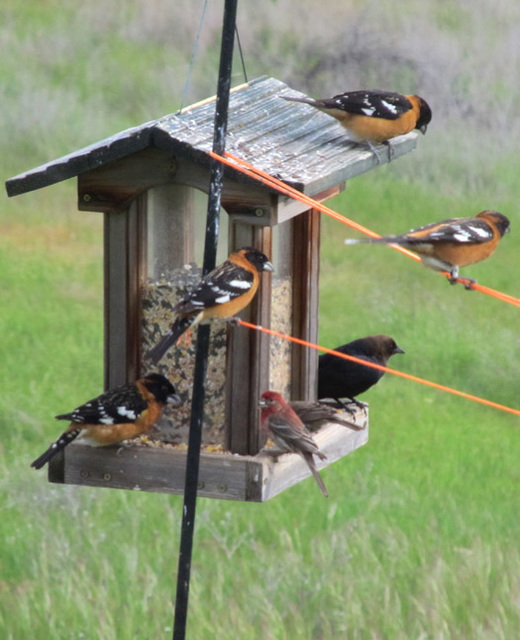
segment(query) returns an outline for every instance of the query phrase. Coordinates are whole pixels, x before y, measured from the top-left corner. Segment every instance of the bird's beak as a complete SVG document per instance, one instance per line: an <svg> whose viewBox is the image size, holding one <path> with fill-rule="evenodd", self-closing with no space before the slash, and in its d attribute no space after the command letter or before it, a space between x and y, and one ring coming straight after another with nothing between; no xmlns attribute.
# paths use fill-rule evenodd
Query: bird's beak
<svg viewBox="0 0 520 640"><path fill-rule="evenodd" d="M179 395L177 394L172 394L167 397L167 403L177 407L181 405L181 399Z"/></svg>
<svg viewBox="0 0 520 640"><path fill-rule="evenodd" d="M423 135L426 134L427 129L427 125L422 125L419 129L419 130Z"/></svg>
<svg viewBox="0 0 520 640"><path fill-rule="evenodd" d="M267 271L274 272L274 268L271 262L267 261L263 266L263 270Z"/></svg>
<svg viewBox="0 0 520 640"><path fill-rule="evenodd" d="M268 406L268 403L262 398L258 400L258 405L260 408L264 408Z"/></svg>
<svg viewBox="0 0 520 640"><path fill-rule="evenodd" d="M393 351L392 355L399 354L405 354L405 352L401 347L397 346L396 347Z"/></svg>

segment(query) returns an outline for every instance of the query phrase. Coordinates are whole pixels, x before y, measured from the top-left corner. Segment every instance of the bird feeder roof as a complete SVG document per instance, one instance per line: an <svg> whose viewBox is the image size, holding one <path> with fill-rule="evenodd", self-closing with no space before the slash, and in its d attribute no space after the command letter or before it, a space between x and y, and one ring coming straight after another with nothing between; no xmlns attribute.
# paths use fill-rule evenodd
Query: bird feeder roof
<svg viewBox="0 0 520 640"><path fill-rule="evenodd" d="M226 147L228 151L309 195L316 194L369 170L378 164L377 157L367 148L350 141L344 128L333 118L305 104L289 102L279 97L283 95L303 95L275 78L263 77L231 89ZM7 180L6 186L9 197L44 187L82 174L119 160L150 147L159 148L200 165L209 166L213 137L215 98L210 98L177 112L128 129L55 160ZM393 158L409 152L416 146L417 134L413 132L392 141ZM226 167L226 176L237 181L250 180L234 169ZM380 150L381 162L388 162L388 149L382 146Z"/></svg>

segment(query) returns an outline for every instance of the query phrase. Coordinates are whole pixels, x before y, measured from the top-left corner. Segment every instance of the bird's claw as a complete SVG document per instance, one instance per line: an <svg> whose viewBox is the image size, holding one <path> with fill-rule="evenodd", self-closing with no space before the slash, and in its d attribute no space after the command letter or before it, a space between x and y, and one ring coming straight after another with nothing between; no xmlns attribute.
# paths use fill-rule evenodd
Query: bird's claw
<svg viewBox="0 0 520 640"><path fill-rule="evenodd" d="M352 406L353 404L357 408L363 409L365 412L368 405L365 403L354 398L349 398L347 403L339 398L335 398L338 407L349 413L351 416L355 416L357 411Z"/></svg>
<svg viewBox="0 0 520 640"><path fill-rule="evenodd" d="M463 278L450 276L448 280L451 285L454 285L458 283L462 284L466 290L473 290L474 286L477 282L475 279L464 277Z"/></svg>
<svg viewBox="0 0 520 640"><path fill-rule="evenodd" d="M368 147L375 157L377 162L377 165L380 165L382 162L381 156L378 150L371 142L367 141L366 142L366 143Z"/></svg>

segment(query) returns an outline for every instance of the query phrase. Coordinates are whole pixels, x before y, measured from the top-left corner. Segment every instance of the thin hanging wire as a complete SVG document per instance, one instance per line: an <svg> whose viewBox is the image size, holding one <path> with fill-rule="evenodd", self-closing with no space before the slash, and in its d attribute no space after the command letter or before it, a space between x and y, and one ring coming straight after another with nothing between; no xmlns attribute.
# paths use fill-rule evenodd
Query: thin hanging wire
<svg viewBox="0 0 520 640"><path fill-rule="evenodd" d="M246 70L245 61L241 44L240 35L239 36L238 26L235 25L235 31L238 48L240 56L241 64L244 77L244 82L247 83L248 79Z"/></svg>
<svg viewBox="0 0 520 640"><path fill-rule="evenodd" d="M199 46L201 34L207 10L208 0L205 0L202 10L200 21L193 48L190 63L189 65L186 79L182 93L179 111L181 111L184 107L188 91L191 83L191 79L195 61Z"/></svg>

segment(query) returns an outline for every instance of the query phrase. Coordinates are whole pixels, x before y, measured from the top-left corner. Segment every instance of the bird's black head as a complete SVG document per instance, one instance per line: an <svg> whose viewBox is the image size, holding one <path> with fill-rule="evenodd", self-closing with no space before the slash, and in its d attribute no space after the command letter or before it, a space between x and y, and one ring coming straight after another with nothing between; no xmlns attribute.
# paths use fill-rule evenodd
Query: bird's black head
<svg viewBox="0 0 520 640"><path fill-rule="evenodd" d="M256 267L259 272L264 271L269 271L273 272L274 268L267 256L260 251L252 247L245 247L240 251L243 251L245 258L249 261Z"/></svg>
<svg viewBox="0 0 520 640"><path fill-rule="evenodd" d="M181 401L172 383L163 375L156 373L150 373L145 376L142 381L144 385L148 390L149 392L153 394L158 402L162 404L172 404L177 407Z"/></svg>
<svg viewBox="0 0 520 640"><path fill-rule="evenodd" d="M419 103L419 117L416 124L415 128L425 135L427 127L430 122L432 118L432 112L430 107L426 101L420 97L416 96Z"/></svg>
<svg viewBox="0 0 520 640"><path fill-rule="evenodd" d="M480 213L476 216L485 220L490 220L495 225L501 236L501 237L510 231L510 220L504 215L496 211L491 210L488 210L480 212Z"/></svg>

